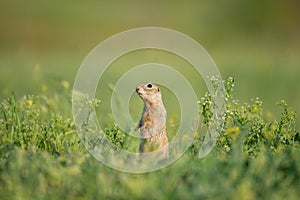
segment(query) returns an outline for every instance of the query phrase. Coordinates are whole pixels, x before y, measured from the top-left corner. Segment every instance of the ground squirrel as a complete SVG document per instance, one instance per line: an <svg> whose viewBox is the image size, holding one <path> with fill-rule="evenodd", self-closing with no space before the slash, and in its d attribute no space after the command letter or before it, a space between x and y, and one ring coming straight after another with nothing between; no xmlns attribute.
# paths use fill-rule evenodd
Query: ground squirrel
<svg viewBox="0 0 300 200"><path fill-rule="evenodd" d="M137 87L136 91L139 96L144 102L144 107L141 119L138 124L135 130L140 129L141 139L139 150L140 154L141 153L149 152L159 150L159 160L165 159L169 157L168 140L166 129L166 110L163 103L160 88L154 84L147 82L149 83L144 83Z"/></svg>

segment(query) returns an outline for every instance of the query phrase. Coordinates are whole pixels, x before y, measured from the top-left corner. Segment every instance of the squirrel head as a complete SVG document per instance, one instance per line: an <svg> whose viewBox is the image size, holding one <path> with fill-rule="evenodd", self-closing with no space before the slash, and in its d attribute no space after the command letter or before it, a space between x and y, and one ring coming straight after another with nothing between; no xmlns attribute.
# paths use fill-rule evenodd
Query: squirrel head
<svg viewBox="0 0 300 200"><path fill-rule="evenodd" d="M154 105L159 103L162 102L162 97L161 92L159 87L154 84L150 82L149 82L141 84L137 88L136 86L136 91L140 98L144 101L146 105Z"/></svg>

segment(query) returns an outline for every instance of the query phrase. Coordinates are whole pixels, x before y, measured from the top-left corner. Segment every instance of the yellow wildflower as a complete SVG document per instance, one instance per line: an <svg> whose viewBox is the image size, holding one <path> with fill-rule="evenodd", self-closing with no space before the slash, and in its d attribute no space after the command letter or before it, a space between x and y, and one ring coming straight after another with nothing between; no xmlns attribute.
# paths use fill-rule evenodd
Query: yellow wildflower
<svg viewBox="0 0 300 200"><path fill-rule="evenodd" d="M197 132L194 133L194 138L197 139L199 139L200 138L200 134Z"/></svg>
<svg viewBox="0 0 300 200"><path fill-rule="evenodd" d="M63 88L68 89L70 87L70 83L68 81L64 80L62 82L61 80L61 85L62 83Z"/></svg>
<svg viewBox="0 0 300 200"><path fill-rule="evenodd" d="M224 135L228 135L238 133L240 131L239 127L235 126L231 128L229 128L226 130Z"/></svg>
<svg viewBox="0 0 300 200"><path fill-rule="evenodd" d="M258 113L258 108L256 106L252 108L251 112L255 114Z"/></svg>
<svg viewBox="0 0 300 200"><path fill-rule="evenodd" d="M27 102L29 106L32 106L33 102L32 98L31 100L30 98Z"/></svg>

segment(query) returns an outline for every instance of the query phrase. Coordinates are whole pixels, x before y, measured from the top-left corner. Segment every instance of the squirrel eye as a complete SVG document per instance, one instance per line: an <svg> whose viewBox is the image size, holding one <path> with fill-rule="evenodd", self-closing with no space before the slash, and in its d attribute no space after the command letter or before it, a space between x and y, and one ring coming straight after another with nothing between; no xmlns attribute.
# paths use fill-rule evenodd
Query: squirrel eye
<svg viewBox="0 0 300 200"><path fill-rule="evenodd" d="M148 84L147 87L148 88L152 88L152 84Z"/></svg>

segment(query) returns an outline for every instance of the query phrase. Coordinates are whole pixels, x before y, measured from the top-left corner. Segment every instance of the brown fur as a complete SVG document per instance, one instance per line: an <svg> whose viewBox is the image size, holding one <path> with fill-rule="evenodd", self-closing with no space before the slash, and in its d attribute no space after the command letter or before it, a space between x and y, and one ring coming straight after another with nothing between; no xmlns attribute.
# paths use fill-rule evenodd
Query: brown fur
<svg viewBox="0 0 300 200"><path fill-rule="evenodd" d="M140 97L144 102L144 107L141 119L136 129L136 130L140 129L141 136L142 138L140 144L139 152L142 153L158 150L161 152L160 159L164 159L169 157L169 153L168 146L169 145L168 140L166 129L166 110L163 103L160 88L152 83L144 83L136 88L136 91Z"/></svg>

